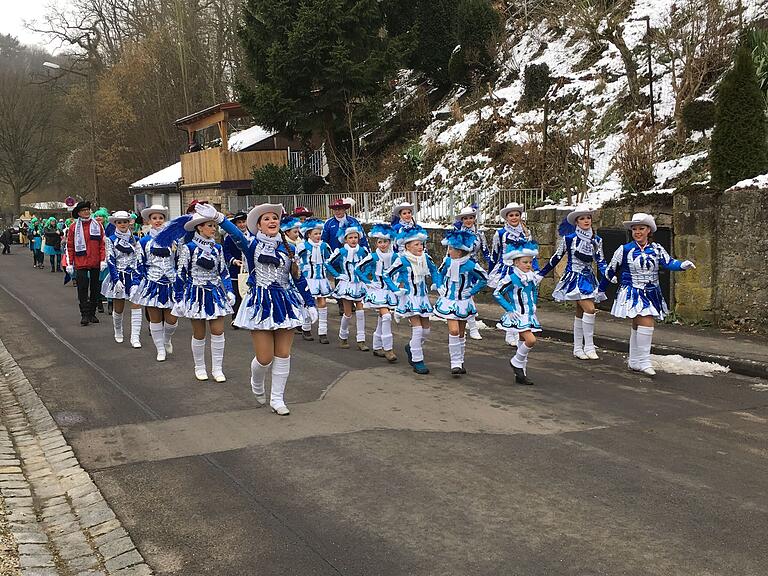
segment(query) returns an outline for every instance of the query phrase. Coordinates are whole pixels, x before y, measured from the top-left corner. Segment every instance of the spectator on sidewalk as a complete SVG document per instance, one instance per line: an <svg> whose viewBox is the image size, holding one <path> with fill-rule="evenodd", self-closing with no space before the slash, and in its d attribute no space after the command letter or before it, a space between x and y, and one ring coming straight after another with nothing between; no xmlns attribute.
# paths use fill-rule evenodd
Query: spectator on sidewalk
<svg viewBox="0 0 768 576"><path fill-rule="evenodd" d="M10 228L6 228L0 236L0 242L3 246L2 254L11 254L10 248L12 241L12 233Z"/></svg>
<svg viewBox="0 0 768 576"><path fill-rule="evenodd" d="M72 209L72 216L77 219L71 224L67 236L67 257L68 261L67 272L76 278L82 326L99 322L95 315L97 305L101 297L100 290L100 272L107 269L104 231L102 226L96 220L91 218L91 204L88 200L79 203Z"/></svg>

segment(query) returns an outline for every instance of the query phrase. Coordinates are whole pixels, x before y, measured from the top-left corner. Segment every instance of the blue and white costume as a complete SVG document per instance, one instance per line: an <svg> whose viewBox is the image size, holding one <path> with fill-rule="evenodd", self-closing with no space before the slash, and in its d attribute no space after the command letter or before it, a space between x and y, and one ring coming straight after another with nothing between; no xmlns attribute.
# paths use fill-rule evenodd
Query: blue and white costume
<svg viewBox="0 0 768 576"><path fill-rule="evenodd" d="M325 222L321 239L329 245L332 250L336 250L342 247L344 243L343 238L339 236L340 232L345 228L354 226L362 228L358 220L350 215L346 215L341 219L337 219L336 217L332 217ZM367 240L363 234L360 239L360 245L364 247L368 246Z"/></svg>
<svg viewBox="0 0 768 576"><path fill-rule="evenodd" d="M524 272L513 265L514 259L527 255L531 256L538 252L538 248L535 243L529 243L512 252L508 252L505 256L506 263L512 267L512 273L506 277L494 292L494 297L505 311L500 322L504 328L513 328L519 331L526 331L539 332L542 328L536 314L536 305L538 293L538 287L541 277L534 271Z"/></svg>
<svg viewBox="0 0 768 576"><path fill-rule="evenodd" d="M561 240L556 251L545 266L539 272L541 276L545 276L556 267L563 257L567 257L566 267L553 292L553 298L558 302L597 299L598 281L593 270L593 262L596 263L599 274L604 275L606 267L606 263L603 253L603 246L602 239L591 230L584 230L577 228L575 232L565 235Z"/></svg>
<svg viewBox="0 0 768 576"><path fill-rule="evenodd" d="M227 265L224 257L223 248L212 239L205 238L195 231L192 241L179 246L177 254L177 272L175 284L175 304L172 312L175 316L201 320L211 320L231 314L233 310L230 300L234 301L234 292Z"/></svg>
<svg viewBox="0 0 768 576"><path fill-rule="evenodd" d="M291 281L291 270L293 263L293 256L278 237L271 237L259 232L252 238L246 238L234 224L226 220L219 225L231 235L242 251L250 273L248 281L249 291L242 303L234 321L235 326L250 330L264 330L293 329L303 324L304 306L315 306L311 300L302 302Z"/></svg>
<svg viewBox="0 0 768 576"><path fill-rule="evenodd" d="M619 283L619 288L610 314L618 318L633 318L637 316L651 316L662 321L668 312L668 307L663 297L659 283L659 269L675 271L683 270L683 262L672 258L662 246L654 242L648 243L645 247L641 247L634 241L617 248L605 272L605 276L600 286L600 292L604 292L608 282Z"/></svg>
<svg viewBox="0 0 768 576"><path fill-rule="evenodd" d="M439 289L440 296L434 305L434 314L442 319L467 320L478 313L472 297L480 292L487 284L487 274L480 264L468 256L455 260L447 256L439 268L439 272L442 279L442 284Z"/></svg>
<svg viewBox="0 0 768 576"><path fill-rule="evenodd" d="M333 253L325 264L327 272L336 278L336 285L333 293L335 298L359 302L364 300L366 292L365 284L355 274L356 267L370 253L368 249L360 244L354 247L344 244ZM364 232L360 226L349 226L339 230L339 240L344 241L346 235L352 232L357 232L360 238L364 238Z"/></svg>
<svg viewBox="0 0 768 576"><path fill-rule="evenodd" d="M397 303L397 297L388 287L383 277L385 271L390 268L396 256L390 247L390 251L382 252L379 248L368 254L358 265L355 271L356 277L366 285L365 308L394 308ZM380 238L392 241L394 237L392 226L376 224L372 229L369 235L375 241Z"/></svg>
<svg viewBox="0 0 768 576"><path fill-rule="evenodd" d="M416 256L405 249L405 245L412 240L426 241L427 235L423 228L417 226L403 231L398 236L398 242L403 249L398 254L389 269L384 272L383 279L390 290L397 294L398 302L395 311L397 317L421 316L428 319L434 310L429 298L429 290L425 279L429 276L434 284L440 285L442 281L439 271L430 256L425 252L420 256Z"/></svg>
<svg viewBox="0 0 768 576"><path fill-rule="evenodd" d="M524 245L533 241L533 235L522 223L514 227L508 224L496 231L493 237L489 263L490 268L488 286L492 288L496 288L504 278L511 274L513 266L505 264L503 256L506 251L514 250L520 248ZM533 270L539 270L539 264L535 257L533 263Z"/></svg>
<svg viewBox="0 0 768 576"><path fill-rule="evenodd" d="M116 299L128 299L137 279L137 257L138 241L130 232L122 233L116 230L113 234L105 239L105 249L107 257L108 276L103 280L100 293L107 298ZM119 289L116 291L116 284Z"/></svg>
<svg viewBox="0 0 768 576"><path fill-rule="evenodd" d="M176 276L176 264L174 252L172 247L154 246L154 239L162 230L151 228L148 235L140 239L137 254L137 268L139 279L138 284L131 295L131 301L141 306L165 309L172 309L175 303L173 297L173 288Z"/></svg>
<svg viewBox="0 0 768 576"><path fill-rule="evenodd" d="M321 220L313 219L304 222L301 227L302 235L306 238L299 245L297 251L300 270L306 279L309 290L313 297L327 297L331 295L332 289L327 278L326 262L331 259L331 249L329 244L323 241L315 242L308 238L309 231L316 229L322 229L323 224Z"/></svg>

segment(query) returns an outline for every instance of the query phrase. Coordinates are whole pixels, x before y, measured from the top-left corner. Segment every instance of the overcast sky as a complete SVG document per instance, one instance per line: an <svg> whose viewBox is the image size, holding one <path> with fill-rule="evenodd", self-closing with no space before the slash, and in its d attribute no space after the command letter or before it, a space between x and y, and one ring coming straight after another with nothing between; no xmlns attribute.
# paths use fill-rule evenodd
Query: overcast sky
<svg viewBox="0 0 768 576"><path fill-rule="evenodd" d="M0 33L16 36L23 43L37 45L53 50L55 46L48 46L46 38L30 31L25 28L25 22L41 20L46 11L47 6L55 0L0 0ZM69 0L58 0L54 3L60 4Z"/></svg>

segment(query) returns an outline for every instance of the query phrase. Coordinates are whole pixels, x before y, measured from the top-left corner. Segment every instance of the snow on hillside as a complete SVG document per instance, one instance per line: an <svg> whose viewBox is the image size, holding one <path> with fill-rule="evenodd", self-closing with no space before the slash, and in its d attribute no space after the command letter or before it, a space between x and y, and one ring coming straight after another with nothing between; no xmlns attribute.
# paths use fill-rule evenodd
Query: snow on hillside
<svg viewBox="0 0 768 576"><path fill-rule="evenodd" d="M550 89L551 100L562 99L573 104L550 110L549 125L564 133L585 127L589 111L594 113L590 155L593 161L587 199L596 206L621 194L622 186L614 165L614 159L624 138L623 130L629 119L619 114L616 124L597 133L594 129L629 91L619 50L611 43L592 65L583 65L591 45L572 28L563 28L563 21L556 26L545 20L532 24L523 33L515 32L512 23L508 27L510 49L502 65L503 70L520 72L515 80L500 80L493 88L495 108L487 95L479 108L466 114L462 120L435 119L420 138L422 146L438 146L445 150L429 173L415 183L420 189L452 188L459 190L471 188L498 189L512 168L507 165L490 165L491 158L483 153L468 155L459 150L471 127L480 121L490 119L495 112L508 120L509 127L494 134L495 141L522 143L541 134L542 108L521 112L519 107L523 91L523 71L528 64L547 63L553 78L561 78L561 87ZM638 19L648 16L652 27L659 29L666 25L674 0L636 0L624 21L624 38L638 63L638 76L646 78L645 42L646 22ZM655 110L658 128L657 150L666 150L663 144L674 137L674 98L670 66L656 50L653 59ZM700 171L707 154L707 141L698 133L689 137L686 154L661 158L655 167L655 191L665 191L671 188L670 181L695 168ZM768 0L753 0L745 3L745 23L768 13ZM442 105L443 117L458 94L453 94ZM641 97L648 102L648 85L642 80Z"/></svg>

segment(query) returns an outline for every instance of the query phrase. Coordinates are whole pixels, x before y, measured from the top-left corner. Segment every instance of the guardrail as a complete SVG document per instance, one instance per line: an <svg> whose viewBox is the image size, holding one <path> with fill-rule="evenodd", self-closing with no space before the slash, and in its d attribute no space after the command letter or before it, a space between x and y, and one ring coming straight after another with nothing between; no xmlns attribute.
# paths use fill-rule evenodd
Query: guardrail
<svg viewBox="0 0 768 576"><path fill-rule="evenodd" d="M446 224L453 222L457 213L464 207L474 204L479 207L478 223L482 224L486 221L495 225L499 210L512 201L530 208L543 204L547 195L543 189L469 190L438 189L426 191L382 192L367 192L342 194L260 195L238 196L229 197L229 212L245 211L258 204L267 203L282 204L287 212L291 213L297 206L304 206L313 212L315 217L325 219L330 218L332 214L328 204L341 197L352 199L353 205L349 212L363 223L390 222L393 207L403 202L409 202L416 207L416 218L419 223Z"/></svg>

